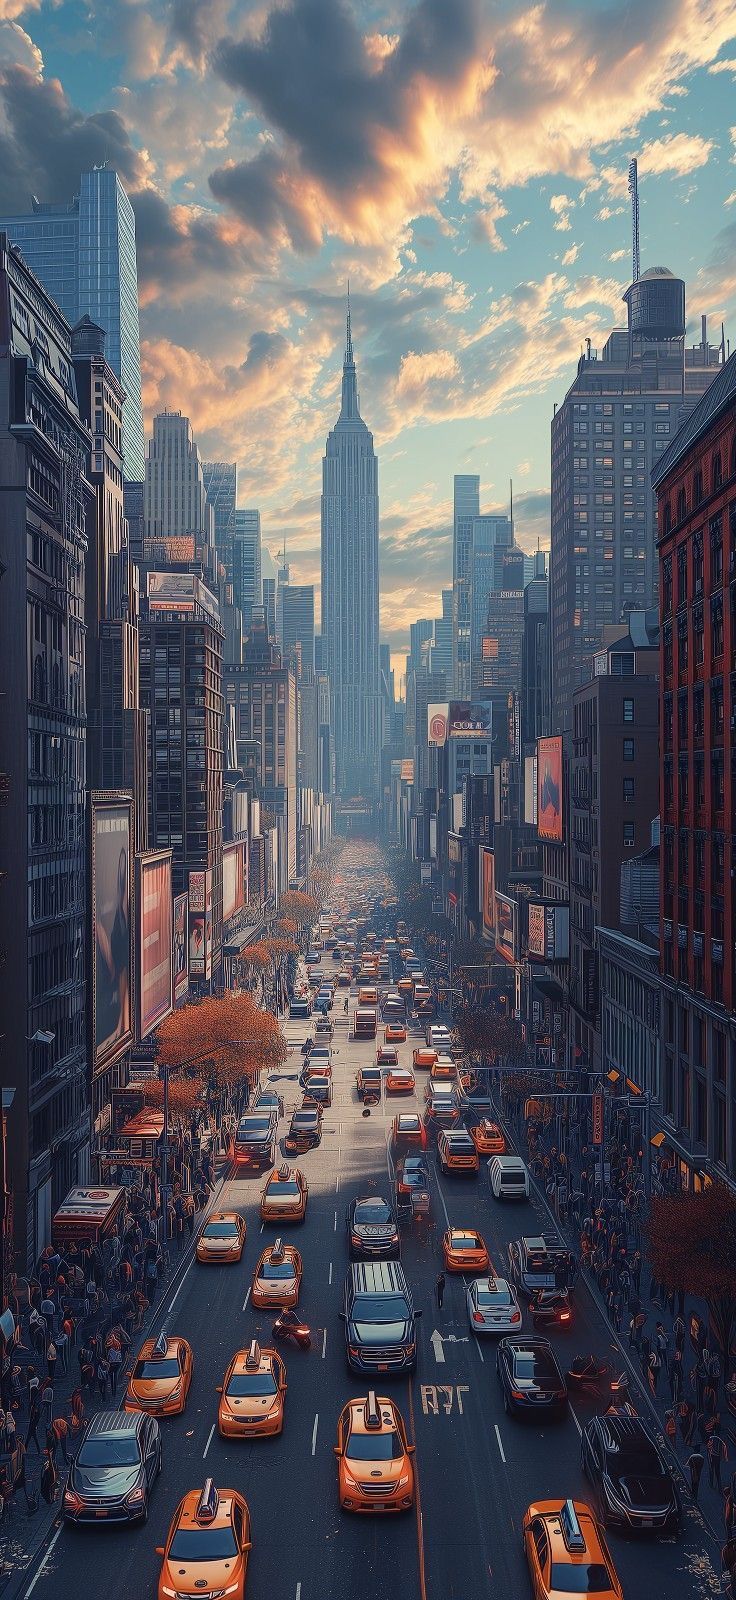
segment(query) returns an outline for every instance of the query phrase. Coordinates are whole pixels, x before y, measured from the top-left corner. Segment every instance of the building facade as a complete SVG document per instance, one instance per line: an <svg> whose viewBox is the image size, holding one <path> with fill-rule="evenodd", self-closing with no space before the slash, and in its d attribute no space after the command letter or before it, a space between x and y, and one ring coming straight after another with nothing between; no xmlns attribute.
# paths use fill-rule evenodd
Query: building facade
<svg viewBox="0 0 736 1600"><path fill-rule="evenodd" d="M89 1177L90 1125L87 1059L88 955L88 837L85 684L85 571L88 518L93 518L93 498L88 478L91 438L79 415L69 324L0 231L0 479L3 489L0 523L0 636L2 640L4 705L0 725L0 863L7 920L0 958L0 1010L3 1016L0 1075L4 1087L16 1091L8 1117L8 1175L13 1208L10 1226L18 1271L27 1274L50 1236L51 1216L71 1184Z"/></svg>
<svg viewBox="0 0 736 1600"><path fill-rule="evenodd" d="M234 602L241 612L244 634L249 630L252 611L254 606L260 607L263 602L262 585L261 513L255 509L235 509L232 555L232 577Z"/></svg>
<svg viewBox="0 0 736 1600"><path fill-rule="evenodd" d="M629 611L657 605L656 515L650 475L680 426L718 372L719 349L708 344L704 328L699 345L685 347L685 285L665 268L652 268L626 291L627 329L612 331L600 355L591 350L579 359L576 377L552 421L550 609L552 637L554 732L563 733L571 728L573 691L588 675L590 659L602 640L604 627L619 623Z"/></svg>
<svg viewBox="0 0 736 1600"><path fill-rule="evenodd" d="M308 676L314 672L314 639L315 635L314 614L314 585L287 585L283 587L281 597L281 642L283 654L286 659L298 648L300 663L300 676Z"/></svg>
<svg viewBox="0 0 736 1600"><path fill-rule="evenodd" d="M653 477L658 501L661 629L661 965L663 982L662 1095L663 1127L684 1181L692 1182L711 1167L736 1177L736 931L733 886L736 858L736 356L730 357L659 463Z"/></svg>
<svg viewBox="0 0 736 1600"><path fill-rule="evenodd" d="M224 462L203 462L202 467L203 481L208 501L212 508L214 520L214 541L219 561L225 566L227 581L233 582L233 545L235 534L235 516L237 496L237 464Z"/></svg>
<svg viewBox="0 0 736 1600"><path fill-rule="evenodd" d="M349 313L343 370L341 408L338 420L328 436L323 461L323 487L321 509L321 568L322 632L332 696L337 792L344 797L362 795L369 802L376 798L379 786L382 715L379 657L379 536L378 465L371 435L360 415Z"/></svg>
<svg viewBox="0 0 736 1600"><path fill-rule="evenodd" d="M455 474L453 485L453 649L452 686L454 695L461 699L468 699L470 695L471 633L471 596L470 577L473 535L473 521L480 515L480 477L473 474Z"/></svg>
<svg viewBox="0 0 736 1600"><path fill-rule="evenodd" d="M69 202L33 200L31 213L0 218L0 226L19 247L28 264L72 327L85 314L105 330L107 359L124 388L123 421L124 472L127 479L142 480L144 467L144 435L142 414L135 217L132 206L116 172L106 164L81 174L79 193Z"/></svg>
<svg viewBox="0 0 736 1600"><path fill-rule="evenodd" d="M281 652L269 632L265 608L255 608L251 621L251 631L244 645L242 665L225 669L225 704L234 707L239 765L244 765L240 754L245 755L256 785L256 792L266 811L272 813L278 830L279 844L279 888L285 890L297 874L298 769L297 683L293 671L282 661Z"/></svg>
<svg viewBox="0 0 736 1600"><path fill-rule="evenodd" d="M152 438L148 442L145 465L144 520L145 559L154 563L200 561L208 568L212 565L214 536L214 514L207 497L201 460L189 419L178 412L163 412L154 417Z"/></svg>

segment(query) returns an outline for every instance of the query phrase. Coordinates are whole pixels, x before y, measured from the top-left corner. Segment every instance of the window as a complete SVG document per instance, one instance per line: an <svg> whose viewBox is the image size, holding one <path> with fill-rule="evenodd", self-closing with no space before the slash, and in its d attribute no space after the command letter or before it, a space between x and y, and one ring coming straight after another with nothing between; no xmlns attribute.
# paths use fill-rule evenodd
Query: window
<svg viewBox="0 0 736 1600"><path fill-rule="evenodd" d="M633 803L635 796L635 781L633 777L625 777L623 780L623 798L625 803Z"/></svg>
<svg viewBox="0 0 736 1600"><path fill-rule="evenodd" d="M631 821L625 821L623 824L623 846L629 848L635 846L635 824Z"/></svg>
<svg viewBox="0 0 736 1600"><path fill-rule="evenodd" d="M623 740L623 760L627 762L633 762L635 759L635 740L627 738Z"/></svg>
<svg viewBox="0 0 736 1600"><path fill-rule="evenodd" d="M631 698L624 698L623 703L623 719L624 723L634 724L634 700Z"/></svg>

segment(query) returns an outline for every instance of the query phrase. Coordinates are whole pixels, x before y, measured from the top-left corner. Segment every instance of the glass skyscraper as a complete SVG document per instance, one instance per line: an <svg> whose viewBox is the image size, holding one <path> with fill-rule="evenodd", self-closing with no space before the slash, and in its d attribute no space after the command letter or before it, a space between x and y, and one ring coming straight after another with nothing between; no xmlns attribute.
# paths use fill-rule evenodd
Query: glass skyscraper
<svg viewBox="0 0 736 1600"><path fill-rule="evenodd" d="M79 193L69 202L42 202L32 197L32 213L1 217L0 223L72 326L86 313L106 332L106 357L127 393L123 409L124 470L126 479L142 480L144 475L144 437L142 413L135 220L132 206L115 170L103 165L81 175Z"/></svg>

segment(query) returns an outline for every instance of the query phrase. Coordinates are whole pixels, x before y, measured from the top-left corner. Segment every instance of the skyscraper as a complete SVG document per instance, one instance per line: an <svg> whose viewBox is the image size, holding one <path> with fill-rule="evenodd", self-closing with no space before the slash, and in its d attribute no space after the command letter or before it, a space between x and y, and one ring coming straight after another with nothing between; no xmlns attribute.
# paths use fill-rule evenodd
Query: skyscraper
<svg viewBox="0 0 736 1600"><path fill-rule="evenodd" d="M236 509L234 515L234 532L232 548L232 576L234 601L241 611L243 629L246 634L250 627L252 608L262 604L262 565L260 512L256 509Z"/></svg>
<svg viewBox="0 0 736 1600"><path fill-rule="evenodd" d="M453 540L453 689L458 698L470 698L470 636L471 628L469 574L473 537L473 519L480 515L479 492L480 480L478 475L460 474L454 476Z"/></svg>
<svg viewBox="0 0 736 1600"><path fill-rule="evenodd" d="M297 643L300 648L302 676L311 676L314 670L314 585L285 585L282 590L281 603L282 650L286 661Z"/></svg>
<svg viewBox="0 0 736 1600"><path fill-rule="evenodd" d="M135 220L132 205L114 169L104 165L81 174L79 193L69 202L32 200L32 213L0 217L0 222L72 327L86 313L106 332L106 358L125 391L123 410L123 446L125 478L142 480L144 468L144 434L142 413Z"/></svg>
<svg viewBox="0 0 736 1600"><path fill-rule="evenodd" d="M550 604L554 729L560 733L571 728L573 691L589 676L589 663L606 627L625 619L627 612L657 606L656 518L650 476L667 446L716 375L720 351L707 343L704 319L700 344L685 348L685 283L664 267L649 268L626 292L627 328L612 331L600 354L590 350L579 358L576 377L552 421Z"/></svg>
<svg viewBox="0 0 736 1600"><path fill-rule="evenodd" d="M233 582L233 544L235 533L235 518L237 494L237 464L225 462L203 462L202 469L205 491L214 514L214 537L218 560L224 564L228 582Z"/></svg>
<svg viewBox="0 0 736 1600"><path fill-rule="evenodd" d="M201 560L206 567L212 562L214 515L205 491L202 464L189 419L178 412L163 412L154 418L153 438L149 440L145 468L144 517L145 550L147 558L175 562Z"/></svg>
<svg viewBox="0 0 736 1600"><path fill-rule="evenodd" d="M338 794L373 797L378 787L381 733L381 701L379 664L378 467L371 435L360 415L349 309L343 370L341 411L335 426L328 435L324 459L321 526L322 632L327 648L327 667L331 685Z"/></svg>

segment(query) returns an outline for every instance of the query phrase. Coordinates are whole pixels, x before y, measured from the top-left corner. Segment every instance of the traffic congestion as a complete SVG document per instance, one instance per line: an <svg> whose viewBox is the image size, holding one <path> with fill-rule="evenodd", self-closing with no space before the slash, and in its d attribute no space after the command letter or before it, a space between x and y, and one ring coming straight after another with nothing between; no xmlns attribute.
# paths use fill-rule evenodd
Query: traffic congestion
<svg viewBox="0 0 736 1600"><path fill-rule="evenodd" d="M487 1596L595 1594L601 1600L703 1596L714 1593L714 1549L641 1393L503 1125L487 1073L467 1067L431 971L410 937L378 846L346 844L299 970L284 1030L289 1050L282 1070L263 1077L244 1110L190 1261L129 1370L118 1408L96 1414L68 1471L56 1548L29 1579L28 1594L102 1592L111 1600L138 1594L288 1600L483 1600Z"/></svg>

